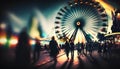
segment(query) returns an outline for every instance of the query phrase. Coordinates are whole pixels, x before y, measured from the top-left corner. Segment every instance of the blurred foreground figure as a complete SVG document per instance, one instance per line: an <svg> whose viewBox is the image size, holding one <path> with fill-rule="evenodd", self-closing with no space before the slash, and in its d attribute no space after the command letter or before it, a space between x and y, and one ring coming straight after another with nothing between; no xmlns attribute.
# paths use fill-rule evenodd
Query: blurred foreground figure
<svg viewBox="0 0 120 69"><path fill-rule="evenodd" d="M52 65L53 69L55 69L57 62L57 56L59 53L59 49L57 41L56 41L54 36L53 36L49 44L50 48L49 46L50 50L50 56L53 58L54 62L53 67Z"/></svg>
<svg viewBox="0 0 120 69"><path fill-rule="evenodd" d="M71 39L70 44L71 56L72 61L74 58L74 41L72 40Z"/></svg>
<svg viewBox="0 0 120 69"><path fill-rule="evenodd" d="M69 40L66 40L65 45L65 51L67 58L68 60L69 58L70 48L71 50Z"/></svg>
<svg viewBox="0 0 120 69"><path fill-rule="evenodd" d="M41 47L40 40L39 41L36 37L36 41L35 39L36 43L34 49L34 61L35 61L39 60Z"/></svg>
<svg viewBox="0 0 120 69"><path fill-rule="evenodd" d="M49 44L50 48L50 55L53 59L54 57L55 62L56 61L58 60L56 58L59 53L59 49L58 44L53 35L52 39Z"/></svg>
<svg viewBox="0 0 120 69"><path fill-rule="evenodd" d="M24 29L23 30L19 35L19 38L18 43L16 47L16 62L18 66L22 67L23 66L24 67L29 65L30 63L30 48L29 41L29 37L26 31L26 28Z"/></svg>

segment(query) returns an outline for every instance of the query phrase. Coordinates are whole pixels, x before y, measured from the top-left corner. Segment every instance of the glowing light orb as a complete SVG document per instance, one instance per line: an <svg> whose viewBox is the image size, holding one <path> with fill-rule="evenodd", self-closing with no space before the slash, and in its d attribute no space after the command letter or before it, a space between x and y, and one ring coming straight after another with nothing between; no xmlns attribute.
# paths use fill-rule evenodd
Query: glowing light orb
<svg viewBox="0 0 120 69"><path fill-rule="evenodd" d="M80 27L80 22L79 21L76 23L78 27L79 25Z"/></svg>
<svg viewBox="0 0 120 69"><path fill-rule="evenodd" d="M1 37L3 38L0 38L0 44L3 45L7 42L7 39L5 37Z"/></svg>
<svg viewBox="0 0 120 69"><path fill-rule="evenodd" d="M5 29L6 28L6 24L5 23L1 23L0 26L1 29Z"/></svg>
<svg viewBox="0 0 120 69"><path fill-rule="evenodd" d="M31 45L35 45L35 40L29 40L29 44Z"/></svg>

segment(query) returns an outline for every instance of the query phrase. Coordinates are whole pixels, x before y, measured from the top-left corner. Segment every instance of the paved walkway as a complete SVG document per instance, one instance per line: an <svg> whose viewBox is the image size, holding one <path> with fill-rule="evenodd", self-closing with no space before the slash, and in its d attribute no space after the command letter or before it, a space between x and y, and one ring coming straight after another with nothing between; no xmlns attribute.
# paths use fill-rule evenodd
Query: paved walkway
<svg viewBox="0 0 120 69"><path fill-rule="evenodd" d="M120 66L119 66L120 62L116 61L119 60L120 56L115 54L113 54L110 56L108 56L97 53L97 51L93 51L92 55L86 54L81 55L78 57L76 49L74 52L74 60L73 60L70 58L69 60L67 59L65 54L63 50L61 50L60 54L59 54L57 59L58 61L55 65L54 60L53 62L52 58L50 58L49 54L45 49L42 53L41 51L42 58L41 56L39 60L36 64L35 62L35 67L37 67L39 69L107 69L112 67L120 67ZM69 57L71 57L70 55Z"/></svg>

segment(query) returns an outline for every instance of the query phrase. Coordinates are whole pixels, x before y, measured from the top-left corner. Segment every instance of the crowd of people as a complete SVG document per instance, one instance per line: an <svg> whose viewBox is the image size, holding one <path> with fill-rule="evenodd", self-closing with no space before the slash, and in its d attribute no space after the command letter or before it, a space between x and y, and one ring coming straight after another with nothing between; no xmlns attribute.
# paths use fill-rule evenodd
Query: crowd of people
<svg viewBox="0 0 120 69"><path fill-rule="evenodd" d="M56 40L54 39L53 38L50 42L50 43L47 48L49 51L50 51L50 55L56 55L55 56L54 58L56 58L56 57L59 53L59 52L61 49L64 50L65 53L68 60L69 60L70 56L69 58L70 54L71 56L72 61L74 58L74 51L77 50L78 58L80 55L89 54L87 55L92 55L93 50L94 51L96 51L101 55L111 55L112 49L116 47L115 46L114 42L108 40L102 41L96 42L98 41L92 42L94 41L86 42L88 43L79 42L75 44L73 40L71 40L67 39L64 44L58 44ZM56 41L54 42L56 43L51 43L52 40ZM50 47L56 47L54 49ZM57 54L54 54L55 52L57 52L55 53ZM54 53L52 53L51 52L54 52Z"/></svg>
<svg viewBox="0 0 120 69"><path fill-rule="evenodd" d="M60 44L56 41L54 36L53 36L50 41L49 44L44 46L45 49L48 50L49 53L51 58L53 59L55 64L56 64L57 60L57 56L62 48L62 51L63 49L65 53L68 60L69 60L70 57L69 57L71 54L71 59L74 60L74 50L77 50L78 58L80 55L89 54L91 55L94 50L98 50L96 51L100 54L108 54L110 55L112 51L111 51L113 47L115 47L113 42L109 41L94 42L92 41L85 43L79 42L76 44L74 44L74 40L71 40L67 39L64 44L60 45L62 44ZM17 65L25 65L29 64L31 60L31 56L29 55L31 55L30 46L28 42L29 42L28 38L29 39L28 35L29 36L24 30L23 33L22 31L19 37L19 41L17 46L16 47L16 62L20 64ZM33 54L33 58L34 62L38 61L41 55L40 54L41 49L42 49L40 41L41 40L35 39L36 42L34 47Z"/></svg>

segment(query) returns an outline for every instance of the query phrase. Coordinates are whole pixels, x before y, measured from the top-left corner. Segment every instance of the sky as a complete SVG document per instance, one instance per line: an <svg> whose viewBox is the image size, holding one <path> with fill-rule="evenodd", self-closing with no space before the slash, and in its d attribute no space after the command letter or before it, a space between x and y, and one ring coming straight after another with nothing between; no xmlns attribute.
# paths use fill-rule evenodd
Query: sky
<svg viewBox="0 0 120 69"><path fill-rule="evenodd" d="M21 1L17 0L5 0L1 2L0 5L1 8L0 9L1 10L0 15L0 22L5 21L7 21L8 24L8 22L11 23L11 19L13 24L15 21L13 20L16 20L20 22L21 24L21 22L28 23L30 18L33 13L34 15L35 10L38 10L39 11L41 16L42 16L42 20L46 21L44 20L48 19L46 20L52 20L48 18L54 17L55 19L56 13L55 15L56 11L58 11L61 5L62 4L66 3L67 0L24 0L26 1L20 0ZM14 18L16 19L12 19L13 18Z"/></svg>
<svg viewBox="0 0 120 69"><path fill-rule="evenodd" d="M39 24L41 25L38 25L42 28L39 28L42 30L40 30L41 32L36 31L38 26L37 27L37 25L32 28L31 29L30 33L31 37L34 37L40 35L42 37L50 37L54 35L53 31L55 18L60 8L68 2L68 0L1 0L0 5L0 23L4 23L3 22L7 24L7 26L11 27L11 28L7 30L10 31L12 30L13 33L20 33L20 32L24 27L29 26L30 23L29 23L32 16L32 15L36 15L38 16ZM34 23L34 17L32 22Z"/></svg>
<svg viewBox="0 0 120 69"><path fill-rule="evenodd" d="M45 14L45 16L46 16L50 15L45 13L48 13L47 11L48 11L50 12L49 13L55 10L57 8L62 4L66 3L67 2L71 0L0 0L0 11L1 9L0 14L2 20L3 18L6 14L8 12L12 12L18 15L19 15L23 14L24 16L24 14L29 15L25 13L31 13L32 12L34 8L39 8L41 12L42 10L43 14ZM106 1L115 6L116 7L118 7L117 3L118 4L120 3L116 1L118 0L112 1L114 0L107 0L109 1L106 0L102 0L105 1Z"/></svg>

